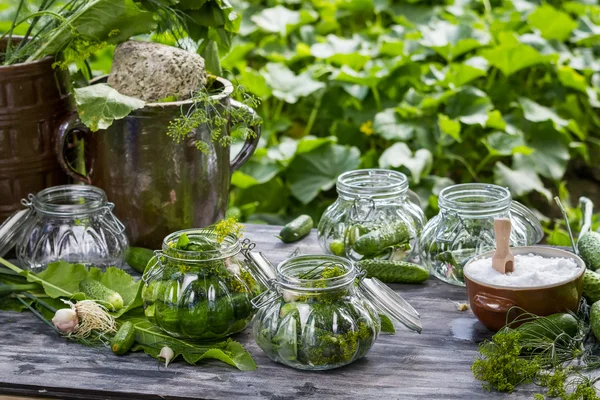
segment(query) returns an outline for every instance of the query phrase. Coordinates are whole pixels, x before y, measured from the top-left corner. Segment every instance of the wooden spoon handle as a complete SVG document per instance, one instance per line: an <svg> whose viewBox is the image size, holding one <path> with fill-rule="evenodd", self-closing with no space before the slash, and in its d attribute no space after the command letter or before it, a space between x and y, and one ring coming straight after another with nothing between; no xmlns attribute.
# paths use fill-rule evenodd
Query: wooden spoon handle
<svg viewBox="0 0 600 400"><path fill-rule="evenodd" d="M502 218L494 219L494 228L496 244L496 250L492 258L492 265L494 269L501 273L512 272L514 267L514 259L510 250L510 243L511 223L510 219Z"/></svg>

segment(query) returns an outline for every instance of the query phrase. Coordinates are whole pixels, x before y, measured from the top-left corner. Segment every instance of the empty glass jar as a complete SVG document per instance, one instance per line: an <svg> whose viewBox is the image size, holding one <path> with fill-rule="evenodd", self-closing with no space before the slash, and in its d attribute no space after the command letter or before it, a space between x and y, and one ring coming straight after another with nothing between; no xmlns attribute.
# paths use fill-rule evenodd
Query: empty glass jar
<svg viewBox="0 0 600 400"><path fill-rule="evenodd" d="M253 300L253 304L259 309L253 325L253 333L257 344L272 360L295 368L309 370L323 370L341 367L365 356L376 341L381 329L380 314L384 314L414 331L421 331L419 314L405 301L388 287L375 279L363 279L362 271L358 270L350 260L330 255L306 255L293 257L279 264L275 270L263 257L261 262L250 262L258 271L257 275L266 280L269 290Z"/></svg>
<svg viewBox="0 0 600 400"><path fill-rule="evenodd" d="M220 239L214 230L206 228L184 230L173 233L164 239L161 251L157 252L143 276L144 286L142 292L143 305L146 317L154 324L172 336L200 340L209 340L220 339L241 331L249 324L255 312L251 304L251 299L260 293L260 285L246 268L239 254L242 248L241 243L235 235L229 235Z"/></svg>
<svg viewBox="0 0 600 400"><path fill-rule="evenodd" d="M430 220L423 230L418 246L420 259L436 277L446 282L457 285L464 285L463 267L471 257L495 249L495 239L493 225L495 218L510 218L512 225L510 240L511 246L523 246L532 245L542 240L543 232L539 219L528 209L512 199L508 189L495 185L471 183L450 186L440 192L438 203L440 209L439 214Z"/></svg>
<svg viewBox="0 0 600 400"><path fill-rule="evenodd" d="M353 260L359 260L363 258L396 259L404 259L412 250L425 222L424 213L417 204L419 198L408 190L408 178L400 172L382 169L366 169L346 172L338 177L337 184L338 199L324 212L318 226L318 238L320 246L326 253L347 257Z"/></svg>
<svg viewBox="0 0 600 400"><path fill-rule="evenodd" d="M64 185L47 188L34 195L29 195L28 200L21 201L27 208L14 214L0 228L1 243L0 245L2 256L15 245L17 257L22 267L38 273L46 268L48 264L57 261L63 261L101 268L112 266L121 267L128 245L125 229L112 212L114 205L107 201L104 191L94 186L74 185Z"/></svg>

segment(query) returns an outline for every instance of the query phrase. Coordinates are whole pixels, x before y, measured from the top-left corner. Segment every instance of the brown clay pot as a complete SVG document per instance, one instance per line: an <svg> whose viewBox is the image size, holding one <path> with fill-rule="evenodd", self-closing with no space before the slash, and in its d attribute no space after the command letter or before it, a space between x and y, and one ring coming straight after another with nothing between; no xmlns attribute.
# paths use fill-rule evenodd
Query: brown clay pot
<svg viewBox="0 0 600 400"><path fill-rule="evenodd" d="M567 282L547 286L518 288L488 285L475 281L469 276L468 267L475 259L470 260L465 266L464 275L470 306L474 314L485 326L494 331L498 331L525 311L540 316L545 316L568 311L577 312L583 290L583 279L586 267L584 261L576 255L567 251L548 247L532 246L528 247L516 247L511 249L513 254L534 254L546 257L553 257L572 258L582 270L575 278ZM493 250L476 258L489 258L494 254ZM519 310L512 307L518 307L524 310Z"/></svg>
<svg viewBox="0 0 600 400"><path fill-rule="evenodd" d="M54 133L60 122L73 110L67 88L68 72L52 68L54 57L48 57L35 62L5 66L0 64L0 194L0 223L22 206L20 201L30 193L36 193L47 187L67 183L67 176L61 169L54 151ZM5 50L6 38L0 41L0 54ZM11 43L17 44L20 39L14 37Z"/></svg>

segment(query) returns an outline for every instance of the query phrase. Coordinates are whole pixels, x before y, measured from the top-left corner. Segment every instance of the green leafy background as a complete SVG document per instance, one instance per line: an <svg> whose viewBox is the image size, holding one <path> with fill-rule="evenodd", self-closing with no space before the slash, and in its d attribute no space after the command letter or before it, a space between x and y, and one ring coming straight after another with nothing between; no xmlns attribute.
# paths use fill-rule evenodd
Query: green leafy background
<svg viewBox="0 0 600 400"><path fill-rule="evenodd" d="M311 214L316 221L336 196L335 183L338 173L357 168L384 167L407 173L413 190L419 194L429 216L437 214L437 194L448 184L466 182L492 182L510 187L513 195L549 218L545 221L549 243L568 244L562 225L551 220L560 217L550 198L558 193L566 202L585 194L600 204L600 151L600 8L598 1L468 0L425 1L413 0L231 0L235 13L242 15L241 24L229 27L229 33L238 30L238 35L225 41L228 53L221 51L223 74L263 100L258 110L264 121L260 147L249 162L233 174L229 214L239 214L244 221L282 224L301 213ZM92 68L94 75L109 72L112 49L111 45L93 56ZM10 4L0 6L0 21L10 20ZM576 222L581 216L569 207L570 218ZM168 33L154 39L169 42ZM1 22L0 30L6 30L7 22ZM242 146L235 143L232 154Z"/></svg>
<svg viewBox="0 0 600 400"><path fill-rule="evenodd" d="M492 182L510 187L513 195L549 217L559 217L551 199L556 193L567 200L585 194L599 202L597 165L600 141L600 7L596 1L539 2L533 1L414 1L315 0L311 1L234 1L244 18L230 54L223 61L224 71L263 100L259 113L265 119L261 147L251 161L234 174L231 203L246 220L282 223L302 212L317 218L335 198L335 175L350 169L380 167L400 170L409 176L412 189L420 195L429 215L437 214L437 194L447 184L467 182ZM563 228L546 220L550 243L567 244ZM576 220L579 215L571 209L571 217Z"/></svg>

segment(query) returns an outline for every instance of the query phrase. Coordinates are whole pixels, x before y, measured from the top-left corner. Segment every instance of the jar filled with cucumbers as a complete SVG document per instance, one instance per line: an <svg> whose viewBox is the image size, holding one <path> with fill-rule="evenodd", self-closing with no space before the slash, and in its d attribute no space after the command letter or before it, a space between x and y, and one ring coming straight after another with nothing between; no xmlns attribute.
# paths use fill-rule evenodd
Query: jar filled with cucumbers
<svg viewBox="0 0 600 400"><path fill-rule="evenodd" d="M212 228L177 231L164 239L162 247L151 260L142 278L144 282L142 293L143 304L146 317L155 325L174 337L201 340L210 340L219 339L241 331L248 325L254 315L251 299L261 293L261 286L246 267L240 252L243 246L233 233L222 237Z"/></svg>
<svg viewBox="0 0 600 400"><path fill-rule="evenodd" d="M528 208L512 199L509 190L500 186L488 184L469 183L450 186L441 191L438 200L439 214L430 220L424 228L418 244L420 262L429 268L430 272L443 281L464 287L463 266L473 257L495 249L495 240L493 227L495 218L510 218L512 225L510 240L510 246L529 246L537 243L543 238L543 230L538 219Z"/></svg>
<svg viewBox="0 0 600 400"><path fill-rule="evenodd" d="M326 253L346 257L355 261L365 259L404 260L412 252L426 219L424 213L418 205L418 197L408 189L408 178L400 172L381 169L366 169L347 172L339 176L336 185L338 198L324 213L318 226L318 238L320 246Z"/></svg>
<svg viewBox="0 0 600 400"><path fill-rule="evenodd" d="M365 356L376 341L382 329L382 321L394 321L402 324L414 331L421 331L420 315L397 294L378 280L365 278L363 272L347 259L330 255L304 255L289 258L274 268L267 262L250 263L261 280L268 282L268 290L253 300L253 304L259 309L253 324L253 333L257 344L272 360L294 368L306 370L325 370L344 366Z"/></svg>

